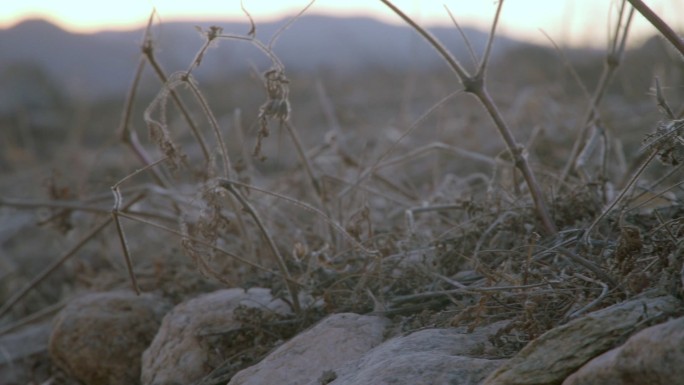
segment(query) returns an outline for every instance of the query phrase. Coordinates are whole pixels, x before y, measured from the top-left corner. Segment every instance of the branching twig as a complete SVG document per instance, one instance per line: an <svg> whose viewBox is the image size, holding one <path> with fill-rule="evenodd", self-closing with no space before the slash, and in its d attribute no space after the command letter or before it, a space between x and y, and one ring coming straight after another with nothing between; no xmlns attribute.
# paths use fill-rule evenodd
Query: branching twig
<svg viewBox="0 0 684 385"><path fill-rule="evenodd" d="M558 251L572 261L582 266L587 269L593 273L602 280L612 287L617 287L617 281L608 274L602 269L598 266L592 262L584 258L570 250L564 247L557 247Z"/></svg>
<svg viewBox="0 0 684 385"><path fill-rule="evenodd" d="M145 65L148 62L144 55L141 55L138 65L136 69L133 81L128 91L125 102L119 129L119 137L124 143L130 147L133 152L143 165L147 165L152 163L152 159L139 141L136 131L131 128L131 123L133 107L137 92ZM150 31L155 12L152 12L148 21L143 40L145 45L151 44ZM152 169L152 175L156 182L162 186L167 186L163 174L157 169Z"/></svg>
<svg viewBox="0 0 684 385"><path fill-rule="evenodd" d="M351 236L343 227L333 220L324 212L316 208L298 200L286 196L281 194L236 181L234 181L223 179L219 179L218 184L225 188L226 185L234 185L246 188L266 194L274 196L280 199L284 200L320 217L322 219L329 225L333 226L333 227L356 247L366 254L371 255L377 255L379 251L368 249Z"/></svg>
<svg viewBox="0 0 684 385"><path fill-rule="evenodd" d="M232 165L221 132L218 122L206 100L193 80L193 78L188 74L187 76L183 76L182 78L186 85L189 87L196 99L208 121L214 134L215 138L221 152L221 157L223 161L223 166L224 176L230 178L233 174Z"/></svg>
<svg viewBox="0 0 684 385"><path fill-rule="evenodd" d="M182 100L178 94L174 89L170 89L170 94L173 101L191 130L195 138L201 149L205 162L208 164L210 160L210 153L207 145L200 131ZM151 38L147 38L143 44L142 51L147 60L162 83L165 84L168 82L168 78L165 72L157 61L155 55Z"/></svg>
<svg viewBox="0 0 684 385"><path fill-rule="evenodd" d="M619 202L621 202L636 182L646 168L658 153L657 149L653 149L649 155L635 171L625 186L619 194L606 206L602 212L586 229L583 236L583 241L587 244L591 233L596 225L612 211Z"/></svg>
<svg viewBox="0 0 684 385"><path fill-rule="evenodd" d="M602 290L600 295L589 303L567 316L567 320L571 320L579 317L596 306L599 303L608 295L609 291L609 287L604 283L585 276L575 272L574 276L588 282L597 284L601 286Z"/></svg>
<svg viewBox="0 0 684 385"><path fill-rule="evenodd" d="M541 189L534 173L528 161L526 152L522 146L518 144L497 106L489 94L485 85L486 70L502 6L503 0L499 1L487 46L479 67L477 73L471 76L444 46L429 32L414 21L406 14L388 0L380 0L424 38L442 57L459 78L464 87L464 91L473 94L486 110L492 119L508 150L511 154L515 164L524 177L535 205L536 211L546 233L552 235L556 233L556 228L551 217Z"/></svg>
<svg viewBox="0 0 684 385"><path fill-rule="evenodd" d="M77 252L96 235L111 223L114 218L110 217L96 225L74 245L59 258L42 271L20 290L9 298L0 308L0 318L8 311L19 301L23 298L36 286L52 273ZM120 208L125 211L145 196L141 194L132 199L132 200Z"/></svg>
<svg viewBox="0 0 684 385"><path fill-rule="evenodd" d="M641 0L628 0L634 8L638 11L669 41L679 52L684 59L684 39L683 39L669 27L669 25L665 22L656 14Z"/></svg>
<svg viewBox="0 0 684 385"><path fill-rule="evenodd" d="M591 122L598 117L598 108L602 101L608 86L621 62L629 30L633 16L633 9L630 10L623 27L622 21L625 10L624 0L618 14L618 20L612 38L611 46L606 55L604 68L591 100L583 117L579 124L578 136L574 143L569 157L560 176L560 181L565 181L569 175L576 166L577 159L586 143L589 130L591 127Z"/></svg>
<svg viewBox="0 0 684 385"><path fill-rule="evenodd" d="M114 204L111 213L112 218L114 222L121 245L125 263L127 268L133 289L139 295L140 291L133 268L129 249L125 233L119 219L118 215L123 211L122 206L123 198L121 194L120 187L121 184L138 174L156 166L158 164L165 160L160 158L160 160L142 168L137 170L123 178L111 187L112 194L114 195Z"/></svg>
<svg viewBox="0 0 684 385"><path fill-rule="evenodd" d="M275 242L255 209L239 191L235 189L231 181L224 179L218 179L218 185L227 191L242 205L244 210L250 215L266 240L282 275L286 278L285 283L290 294L294 312L295 311L298 315L301 311L298 294L298 288L291 281L291 276L284 259L280 253Z"/></svg>

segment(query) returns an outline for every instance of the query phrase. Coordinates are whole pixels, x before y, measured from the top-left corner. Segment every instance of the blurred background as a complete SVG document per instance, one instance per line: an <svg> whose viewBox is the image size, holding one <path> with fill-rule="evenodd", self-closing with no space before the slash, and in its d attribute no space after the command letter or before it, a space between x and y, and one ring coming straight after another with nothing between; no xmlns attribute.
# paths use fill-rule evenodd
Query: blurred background
<svg viewBox="0 0 684 385"><path fill-rule="evenodd" d="M225 33L244 35L251 29L238 1L204 1L180 2L160 1L121 1L109 3L72 1L29 1L5 3L0 18L0 163L3 173L49 160L61 144L69 143L90 148L114 141L124 98L139 59L143 31L152 9L156 9L152 31L156 56L168 73L186 69L204 40L195 27L221 26ZM320 104L321 91L327 95L341 124L349 130L361 132L409 123L437 101L458 87L458 82L434 51L380 2L319 0L277 40L274 50L285 65L292 82L293 118L312 141L318 142L327 122ZM540 120L520 106L538 99L540 92L550 92L559 97L586 97L568 69L571 64L588 85L593 83L599 75L620 2L510 0L505 3L494 48L491 87L502 103L517 101L518 119ZM263 97L258 74L269 68L269 61L261 52L245 42L224 40L208 53L196 75L220 117L240 108L252 133L258 107ZM656 35L654 29L637 13L628 40L627 62L613 86L617 98L645 101L657 116L647 95L656 74L668 91L678 92L681 63L671 65L674 57ZM473 68L471 56L448 14L446 5L463 29L477 55L482 50L497 3L493 1L462 1L438 2L398 1L394 3L432 31L468 68ZM256 37L265 42L294 15L308 4L303 1L251 1L243 2L257 25ZM663 0L647 2L675 28L682 28L683 2ZM140 125L141 110L159 90L160 82L148 70L143 78L136 118ZM453 105L457 115L443 116L439 127L463 131L468 129L467 102ZM544 111L555 126L573 123ZM474 146L486 146L472 132ZM552 47L551 40L563 50L563 55ZM646 111L639 109L635 120Z"/></svg>

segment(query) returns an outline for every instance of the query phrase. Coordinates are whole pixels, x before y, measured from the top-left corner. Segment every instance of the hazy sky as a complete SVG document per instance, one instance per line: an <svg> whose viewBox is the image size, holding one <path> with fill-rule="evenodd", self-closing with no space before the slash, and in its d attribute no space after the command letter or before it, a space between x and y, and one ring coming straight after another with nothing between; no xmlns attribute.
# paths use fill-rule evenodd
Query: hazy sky
<svg viewBox="0 0 684 385"><path fill-rule="evenodd" d="M25 18L44 17L71 31L86 32L108 29L126 29L138 26L145 22L152 8L156 7L162 21L185 19L218 19L245 20L240 10L240 0L123 0L107 1L61 0L22 0L18 1L3 1L0 12L0 28L6 28ZM516 37L541 42L547 41L538 30L542 29L558 42L576 43L587 41L602 45L608 32L606 27L610 14L615 15L619 0L505 0L502 18L501 30ZM452 24L444 8L446 4L462 25L472 25L486 28L490 22L496 6L496 0L395 0L394 3L423 24ZM309 12L337 15L360 15L371 16L388 22L399 23L399 19L378 0L317 0ZM309 1L287 0L244 0L245 5L257 22L271 20L295 13L306 5ZM676 30L684 30L684 0L645 0L648 4ZM641 16L637 15L633 31L634 35L655 33L653 29Z"/></svg>

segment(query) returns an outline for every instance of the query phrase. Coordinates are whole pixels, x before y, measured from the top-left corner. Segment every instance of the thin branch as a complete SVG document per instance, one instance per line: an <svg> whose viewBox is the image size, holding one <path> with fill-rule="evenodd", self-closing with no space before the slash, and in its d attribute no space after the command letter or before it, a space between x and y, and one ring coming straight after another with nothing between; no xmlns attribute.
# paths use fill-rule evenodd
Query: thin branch
<svg viewBox="0 0 684 385"><path fill-rule="evenodd" d="M467 72L458 61L444 46L441 42L428 31L420 26L401 10L388 0L379 0L387 6L401 18L418 33L429 42L432 47L437 50L444 60L448 63L450 67L458 76L462 80L469 78L469 74Z"/></svg>
<svg viewBox="0 0 684 385"><path fill-rule="evenodd" d="M139 141L136 131L131 128L131 122L134 103L144 68L147 61L144 55L141 55L135 73L134 78L127 94L119 128L119 136L120 140L130 147L133 152L143 165L148 165L153 161ZM154 10L150 15L143 37L143 47L151 46L151 27L155 14ZM162 173L157 169L152 169L152 176L160 186L165 186L165 179Z"/></svg>
<svg viewBox="0 0 684 385"><path fill-rule="evenodd" d="M119 186L129 179L157 165L166 159L161 159L136 171L126 176L111 187L112 194L114 195L114 204L111 213L112 220L114 221L116 230L121 244L125 262L132 286L137 295L141 294L134 271L127 240L121 224L118 215L122 210L122 206L123 198Z"/></svg>
<svg viewBox="0 0 684 385"><path fill-rule="evenodd" d="M282 33L284 32L298 19L313 5L316 0L311 0L299 13L292 18L283 26L272 36L269 42L268 47L269 50L272 50L275 43Z"/></svg>
<svg viewBox="0 0 684 385"><path fill-rule="evenodd" d="M485 71L490 58L491 50L495 36L496 30L500 16L504 0L499 0L495 14L494 20L493 20L490 32L483 57L477 72L477 74L484 74Z"/></svg>
<svg viewBox="0 0 684 385"><path fill-rule="evenodd" d="M608 86L621 62L628 34L633 18L634 9L630 9L626 22L622 25L623 14L625 9L621 6L618 18L618 22L614 31L612 42L612 46L606 54L604 68L595 90L594 94L580 123L578 130L578 135L574 143L569 157L564 167L560 177L560 181L565 181L576 166L577 159L583 148L586 142L590 124L598 115L598 108L602 101Z"/></svg>
<svg viewBox="0 0 684 385"><path fill-rule="evenodd" d="M566 248L561 246L562 247L556 247L558 251L570 260L582 266L593 273L604 281L608 283L609 286L614 287L618 285L616 280L597 265L591 261L586 259Z"/></svg>
<svg viewBox="0 0 684 385"><path fill-rule="evenodd" d="M556 285L562 283L555 281L548 281L539 283L524 285L508 286L474 287L466 286L462 288L460 287L456 289L428 292L394 297L391 301L392 305L396 305L407 302L411 302L419 300L424 300L432 298L457 294L476 294L496 292L509 292L517 290L522 290L539 287Z"/></svg>
<svg viewBox="0 0 684 385"><path fill-rule="evenodd" d="M273 238L261 219L256 210L233 185L234 183L226 179L218 179L218 186L228 191L243 207L252 218L256 224L267 243L282 274L285 278L285 283L292 300L293 310L298 314L301 312L301 308L298 295L298 288L292 284L290 274L284 259L279 251L277 246Z"/></svg>
<svg viewBox="0 0 684 385"><path fill-rule="evenodd" d="M641 0L628 0L632 5L636 9L678 50L680 54L684 57L684 40L676 33L671 29L669 25L665 22L656 14Z"/></svg>
<svg viewBox="0 0 684 385"><path fill-rule="evenodd" d="M225 143L223 139L219 125L217 120L209 106L207 101L195 83L191 76L183 77L185 84L189 87L196 99L208 121L211 127L218 145L221 152L221 157L223 161L224 177L231 177L233 172L231 163Z"/></svg>
<svg viewBox="0 0 684 385"><path fill-rule="evenodd" d="M267 194L286 201L313 214L318 216L328 224L332 226L356 247L366 254L371 255L377 255L379 251L368 249L351 236L343 227L328 216L327 214L320 210L303 202L284 195L241 182L223 179L219 179L218 184L223 187L226 185L234 185L242 187L262 193Z"/></svg>
<svg viewBox="0 0 684 385"><path fill-rule="evenodd" d="M283 64L280 60L269 48L260 41L252 36L245 36L234 34L222 34L217 37L235 40L248 42L253 44L257 48L270 58L275 68L282 69L285 68Z"/></svg>
<svg viewBox="0 0 684 385"><path fill-rule="evenodd" d="M596 298L586 305L567 316L566 320L571 320L579 317L596 306L599 303L608 295L609 291L608 285L604 283L585 276L575 272L574 276L579 278L587 282L594 283L600 285L602 288L601 294Z"/></svg>
<svg viewBox="0 0 684 385"><path fill-rule="evenodd" d="M657 105L665 114L668 118L673 120L676 119L675 115L666 100L664 94L660 85L659 79L657 76L654 78L655 84L655 93L656 97Z"/></svg>
<svg viewBox="0 0 684 385"><path fill-rule="evenodd" d="M417 128L426 119L434 112L452 98L464 91L462 90L457 90L444 97L433 105L413 122L411 126L396 139L378 158L373 165L362 172L359 176L354 184L342 190L338 195L338 197L342 197L359 186L363 180L376 172L382 161L398 147L399 143Z"/></svg>
<svg viewBox="0 0 684 385"><path fill-rule="evenodd" d="M534 173L529 163L525 149L517 143L510 128L505 121L501 113L485 87L485 71L501 9L502 5L500 0L493 23L490 38L479 71L471 77L451 54L434 36L415 22L406 14L387 0L380 0L408 24L418 33L425 38L432 47L437 50L451 68L458 76L464 87L464 91L473 94L488 113L495 125L514 161L515 165L522 173L534 202L535 208L545 232L550 235L556 234L557 230L551 217L541 189Z"/></svg>
<svg viewBox="0 0 684 385"><path fill-rule="evenodd" d="M282 276L278 271L274 271L260 265L248 259L227 251L198 238L192 237L182 232L160 224L152 221L146 220L130 213L120 212L118 215L123 218L157 228L206 247L218 252L247 265L276 276L286 279L288 278ZM297 282L291 279L291 282Z"/></svg>
<svg viewBox="0 0 684 385"><path fill-rule="evenodd" d="M256 35L256 25L251 15L248 11L244 5L244 1L242 0L240 2L241 9L242 11L248 19L250 24L250 29L247 34L248 36L255 37Z"/></svg>
<svg viewBox="0 0 684 385"><path fill-rule="evenodd" d="M478 62L477 57L475 53L472 45L469 40L465 34L464 30L463 30L453 14L446 4L444 4L444 7L451 19L455 27L456 27L464 42L471 58L473 64L476 68Z"/></svg>
<svg viewBox="0 0 684 385"><path fill-rule="evenodd" d="M207 145L200 131L179 95L172 87L170 90L170 94L174 103L180 112L183 118L190 128L201 149L204 158L207 163L210 161L210 153ZM167 84L168 78L161 65L157 62L151 41L146 44L142 48L143 53L159 78L162 83Z"/></svg>
<svg viewBox="0 0 684 385"><path fill-rule="evenodd" d="M659 150L653 149L646 159L642 163L633 174L621 192L613 199L596 219L586 229L583 236L583 241L588 244L589 237L595 226L612 211L615 206L624 199L624 198L631 189L646 168L657 154Z"/></svg>
<svg viewBox="0 0 684 385"><path fill-rule="evenodd" d="M35 287L47 277L55 271L65 262L74 255L87 243L96 235L111 223L114 218L110 217L96 225L74 245L59 258L42 271L20 290L9 298L0 308L0 317L6 313L18 302L23 298ZM121 210L126 210L143 198L145 194L140 194L121 208Z"/></svg>

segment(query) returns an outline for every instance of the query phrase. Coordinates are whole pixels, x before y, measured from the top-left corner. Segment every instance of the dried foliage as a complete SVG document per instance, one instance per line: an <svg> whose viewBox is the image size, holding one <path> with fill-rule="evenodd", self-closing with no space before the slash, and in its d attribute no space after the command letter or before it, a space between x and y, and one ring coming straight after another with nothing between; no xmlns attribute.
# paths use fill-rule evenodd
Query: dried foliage
<svg viewBox="0 0 684 385"><path fill-rule="evenodd" d="M191 268L218 287L267 287L291 305L295 315L285 318L249 307L234 312L243 327L204 336L227 360L201 383L223 383L240 369L255 362L280 343L327 314L338 312L376 313L391 317L400 333L427 327L479 326L505 320L508 325L490 338L498 350L486 354L505 358L555 326L649 290L663 290L681 297L684 231L681 182L683 120L669 106L657 81L653 107L664 115L652 133L642 127L643 145L629 160L637 165L627 169L611 166L619 156L621 117L604 117L602 103L623 53L632 13L622 5L604 70L594 93L571 105L555 100L534 100L563 116L570 108L578 138L557 151L533 142L520 145L501 111L507 106L504 95L491 96L485 78L501 3L497 9L491 37L475 74L469 74L439 42L388 1L384 1L434 46L459 77L447 94L415 121L400 126L401 132L349 134L321 86L317 88L330 128L319 146L304 145L294 124L298 113L294 95L298 86L272 48L281 30L267 44L258 39L254 22L246 35L225 33L221 27L197 28L205 40L188 69L167 75L155 59L153 33L149 26L143 39L142 58L124 109L119 136L140 166L113 185L114 209L92 203L103 201L77 196L77 191L61 186L54 177L47 185L50 202L29 202L2 197L0 204L17 208L47 207L51 212L44 222L55 224L63 233L79 227L74 215L78 210L111 216L89 230L60 259L5 299L0 314L20 321L28 312L15 305L84 245L97 242L120 244L126 268L113 269L119 278L113 285L124 285L127 274L136 290L159 290L178 302L202 289L188 275ZM193 74L199 72L211 46L248 42L265 54L271 65L259 75L265 99L253 106L256 131L245 133L238 110L228 119L215 116L208 95ZM447 124L463 119L483 132L492 120L504 142L498 156L460 147L453 139L430 138L425 146L414 145L411 136L463 92L474 94L483 108L482 117L469 118L470 106ZM130 119L140 74L149 64L162 85L143 113L150 140L142 144ZM273 123L292 140L292 147L277 152L268 140ZM117 235L99 234L113 221ZM168 247L151 253L153 242ZM262 166L274 158L274 171ZM181 253L184 263L170 257Z"/></svg>

